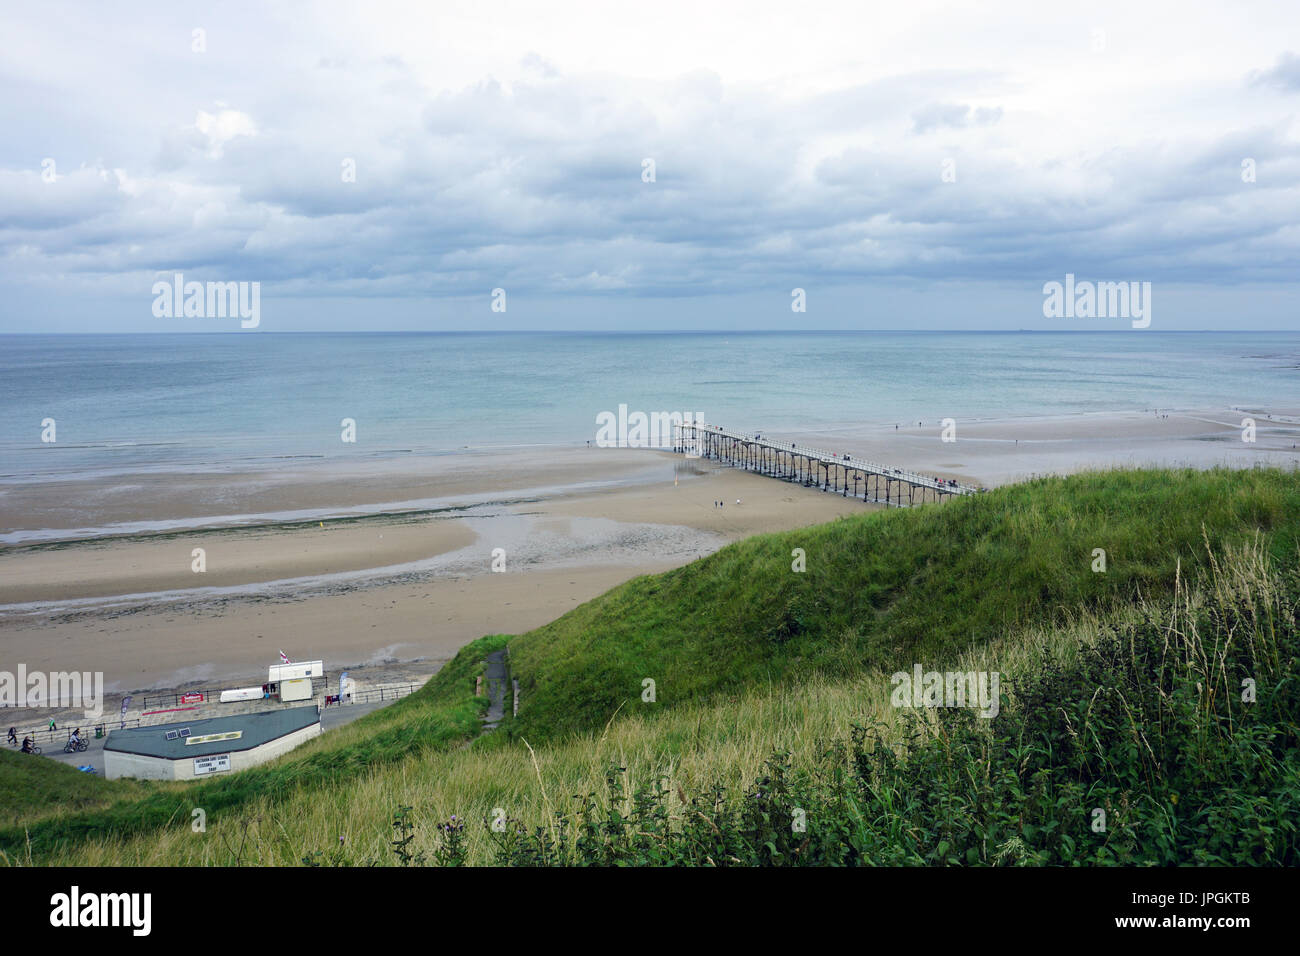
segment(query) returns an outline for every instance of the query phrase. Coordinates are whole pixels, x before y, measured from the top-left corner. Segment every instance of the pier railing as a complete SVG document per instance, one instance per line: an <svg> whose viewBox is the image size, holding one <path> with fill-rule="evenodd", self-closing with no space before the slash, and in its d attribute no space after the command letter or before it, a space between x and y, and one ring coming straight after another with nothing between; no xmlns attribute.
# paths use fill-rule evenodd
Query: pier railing
<svg viewBox="0 0 1300 956"><path fill-rule="evenodd" d="M704 423L674 425L674 448L679 452L717 459L746 469L829 488L832 467L838 469L834 490L840 490L839 476L843 476L846 496L850 473L856 473L853 489L862 480L864 500L903 505L901 490L896 503L891 495L894 481L909 487L908 504L915 503L915 490L930 491L933 501L943 496L976 494L980 489L975 486L889 466L862 458L793 442L787 443L760 437L761 433L743 433ZM826 471L826 479L813 482L811 468L800 469L787 463L799 458L809 465L815 464ZM876 498L867 498L868 476L876 479L877 489ZM884 500L879 497L879 479L886 481ZM736 445L744 446L746 454L734 454ZM770 454L753 454L757 448Z"/></svg>

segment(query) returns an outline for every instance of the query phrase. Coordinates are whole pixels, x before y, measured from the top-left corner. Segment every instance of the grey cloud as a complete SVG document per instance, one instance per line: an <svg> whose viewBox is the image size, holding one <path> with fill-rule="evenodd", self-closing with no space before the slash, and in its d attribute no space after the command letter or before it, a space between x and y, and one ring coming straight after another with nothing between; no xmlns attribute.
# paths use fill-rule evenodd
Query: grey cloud
<svg viewBox="0 0 1300 956"><path fill-rule="evenodd" d="M1281 53L1275 66L1269 69L1256 72L1252 77L1252 82L1258 85L1267 85L1287 91L1300 91L1300 56L1289 51Z"/></svg>
<svg viewBox="0 0 1300 956"><path fill-rule="evenodd" d="M1070 269L1147 278L1290 278L1300 147L1262 129L1229 130L1209 145L1177 142L1127 150L1089 143L1053 162L1019 157L1001 107L973 107L957 98L989 100L1009 83L995 72L927 71L788 101L700 70L659 84L606 75L568 75L540 58L527 60L524 79L510 84L488 79L460 90L426 91L400 60L346 61L329 52L310 60L305 79L289 69L266 80L273 94L249 85L222 92L227 107L250 117L257 134L230 138L218 153L191 125L198 110L213 113L221 107L206 94L130 120L126 183L95 167L47 187L34 169L0 169L0 277L20 271L90 276L185 271L277 283L284 290L327 296L477 295L499 285L514 291L665 297L887 276L921 279L1023 280ZM1242 155L1257 157L1263 176L1247 189L1235 171ZM824 149L807 162L809 148L843 136L857 143ZM641 182L641 159L656 159L657 182ZM940 179L940 162L955 160L956 183ZM341 179L344 158L356 160L356 182Z"/></svg>
<svg viewBox="0 0 1300 956"><path fill-rule="evenodd" d="M912 132L919 135L933 130L945 128L961 129L971 125L988 126L995 124L1001 119L1004 110L1000 107L983 107L973 108L966 104L944 103L934 103L914 112L912 116Z"/></svg>

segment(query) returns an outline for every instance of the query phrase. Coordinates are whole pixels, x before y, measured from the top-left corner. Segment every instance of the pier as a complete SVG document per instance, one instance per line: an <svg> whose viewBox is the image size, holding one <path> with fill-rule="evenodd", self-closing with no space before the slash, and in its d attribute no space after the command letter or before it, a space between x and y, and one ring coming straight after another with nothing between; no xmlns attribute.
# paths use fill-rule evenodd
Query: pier
<svg viewBox="0 0 1300 956"><path fill-rule="evenodd" d="M715 460L731 466L833 492L861 499L866 502L898 507L938 502L950 497L974 494L981 490L975 486L890 467L846 454L837 454L810 447L758 437L761 433L745 434L702 423L673 425L673 450L686 456Z"/></svg>

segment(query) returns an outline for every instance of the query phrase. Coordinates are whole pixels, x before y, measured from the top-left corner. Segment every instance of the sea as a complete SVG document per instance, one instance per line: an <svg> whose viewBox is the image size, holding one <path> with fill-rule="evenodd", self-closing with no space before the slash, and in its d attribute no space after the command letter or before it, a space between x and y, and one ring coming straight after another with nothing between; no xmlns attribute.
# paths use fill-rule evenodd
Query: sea
<svg viewBox="0 0 1300 956"><path fill-rule="evenodd" d="M595 442L598 416L628 411L690 413L712 423L743 430L824 432L915 420L1039 417L1156 409L1300 407L1300 332L1125 332L810 332L612 334L588 333L271 333L0 336L0 482L16 483L146 472L238 471L334 461Z"/></svg>

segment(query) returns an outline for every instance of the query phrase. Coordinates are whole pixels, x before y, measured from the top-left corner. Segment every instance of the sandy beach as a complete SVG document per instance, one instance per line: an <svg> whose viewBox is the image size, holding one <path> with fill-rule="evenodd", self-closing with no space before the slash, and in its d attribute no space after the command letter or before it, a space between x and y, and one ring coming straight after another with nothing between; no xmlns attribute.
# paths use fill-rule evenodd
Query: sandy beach
<svg viewBox="0 0 1300 956"><path fill-rule="evenodd" d="M297 660L323 658L328 670L363 667L372 675L428 675L469 641L488 633L514 633L538 626L630 577L677 566L751 534L807 526L871 507L859 501L659 451L568 447L497 453L485 452L240 474L156 475L5 485L0 495L0 646L7 669L103 671L109 693L260 680L281 649ZM1148 464L1249 467L1257 463L1294 467L1300 455L1300 413L1295 409L1223 409L956 422L956 442L941 441L939 421L864 425L832 433L790 435L795 440L904 467L991 486L1041 473ZM1242 442L1242 417L1256 419L1256 442ZM195 571L195 549L202 549L205 571Z"/></svg>
<svg viewBox="0 0 1300 956"><path fill-rule="evenodd" d="M572 460L526 484L557 483L544 493L495 489L476 504L447 509L443 499L465 491L455 483L388 474L366 485L351 475L331 481L320 474L277 484L257 503L266 514L334 501L329 517L251 527L223 526L206 513L184 522L186 511L200 511L210 486L205 478L188 486L171 478L171 496L151 505L114 505L114 521L194 524L186 531L139 532L76 542L14 544L0 552L0 636L6 660L25 662L29 670L103 670L109 691L124 692L260 677L282 648L295 659L323 659L328 669L425 661L429 672L467 642L487 633L527 631L635 575L677 566L750 534L816 523L863 510L864 504L661 452L585 449L556 456ZM432 505L398 513L390 498ZM207 571L193 571L193 548L204 549ZM494 548L504 551L504 572L492 572ZM69 515L81 529L85 513Z"/></svg>

